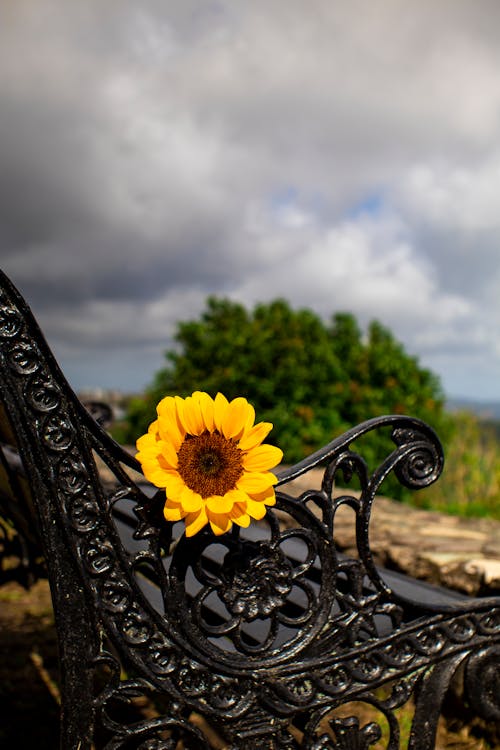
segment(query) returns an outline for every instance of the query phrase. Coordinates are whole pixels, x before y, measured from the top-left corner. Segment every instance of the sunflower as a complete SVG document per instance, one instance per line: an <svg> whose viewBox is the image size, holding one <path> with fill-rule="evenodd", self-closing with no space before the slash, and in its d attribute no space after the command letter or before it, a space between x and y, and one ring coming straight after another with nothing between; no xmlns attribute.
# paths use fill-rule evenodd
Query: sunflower
<svg viewBox="0 0 500 750"><path fill-rule="evenodd" d="M214 533L218 535L228 532L233 523L246 528L252 519L262 519L266 512L266 506L275 505L274 485L278 480L269 470L281 461L282 451L277 447L261 444L272 428L272 424L265 422L255 424L255 411L245 398L239 397L229 402L220 392L213 400L207 393L198 391L186 398L167 396L157 406L157 419L150 426L147 434L137 440L137 457L148 480L166 491L164 515L168 521L185 520L186 536L192 536L209 523Z"/></svg>

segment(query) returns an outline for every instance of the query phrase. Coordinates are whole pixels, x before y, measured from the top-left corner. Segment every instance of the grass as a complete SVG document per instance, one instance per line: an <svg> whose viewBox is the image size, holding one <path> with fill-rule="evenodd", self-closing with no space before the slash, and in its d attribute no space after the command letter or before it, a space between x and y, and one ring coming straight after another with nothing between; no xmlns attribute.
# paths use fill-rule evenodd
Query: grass
<svg viewBox="0 0 500 750"><path fill-rule="evenodd" d="M419 507L466 517L489 517L500 520L500 442L493 424L482 422L469 413L461 413L453 416L455 424L452 436L445 447L445 466L441 478L432 486L412 495L412 503Z"/></svg>

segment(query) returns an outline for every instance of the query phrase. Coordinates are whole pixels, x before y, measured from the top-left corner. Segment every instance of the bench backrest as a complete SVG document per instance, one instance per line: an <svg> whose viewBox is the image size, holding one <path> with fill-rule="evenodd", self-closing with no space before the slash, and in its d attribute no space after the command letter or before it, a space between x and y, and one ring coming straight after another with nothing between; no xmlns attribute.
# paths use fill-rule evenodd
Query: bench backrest
<svg viewBox="0 0 500 750"><path fill-rule="evenodd" d="M388 750L399 748L398 709L412 699L416 706L408 748L415 750L434 748L436 727L445 693L455 673L463 676L465 695L474 711L490 721L500 720L500 599L481 599L429 604L402 596L376 569L369 545L369 524L376 492L391 471L408 487L424 487L439 476L443 460L440 444L431 428L410 417L390 416L364 422L280 476L276 505L261 523L216 538L207 530L188 540L179 524L166 523L162 515L163 495L130 478L139 465L102 430L76 398L62 375L26 303L5 276L0 277L0 440L13 444L23 464L27 484L17 486L5 469L0 475L3 496L19 500L17 522L45 556L59 638L63 703L61 747L67 750L138 748L144 750L212 748L214 733L233 750L256 748L365 749L379 741L379 724L361 719L357 706L364 704L389 727ZM373 430L391 430L395 450L372 472L352 446ZM359 557L341 558L335 547L335 515L345 505L352 509ZM285 491L287 483L315 466L324 466L323 485L294 498ZM338 474L356 477L362 492L333 499L333 487ZM119 708L141 696L153 696L156 715L141 716ZM104 485L95 466L96 453L117 479L112 489Z"/></svg>

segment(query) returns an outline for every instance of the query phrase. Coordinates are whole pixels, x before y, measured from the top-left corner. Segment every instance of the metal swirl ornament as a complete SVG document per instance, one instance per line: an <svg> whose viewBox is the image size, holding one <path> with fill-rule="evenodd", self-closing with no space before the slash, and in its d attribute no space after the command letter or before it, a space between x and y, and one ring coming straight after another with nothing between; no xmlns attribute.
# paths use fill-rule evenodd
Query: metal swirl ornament
<svg viewBox="0 0 500 750"><path fill-rule="evenodd" d="M394 467L395 474L400 482L410 489L418 489L426 487L433 483L441 474L444 462L444 456L440 442L433 430L426 426L426 432L403 428L397 428L393 431L392 438L399 449L398 458Z"/></svg>
<svg viewBox="0 0 500 750"><path fill-rule="evenodd" d="M500 721L500 645L481 649L470 657L467 663L465 673L465 688L468 699L474 711L488 721Z"/></svg>

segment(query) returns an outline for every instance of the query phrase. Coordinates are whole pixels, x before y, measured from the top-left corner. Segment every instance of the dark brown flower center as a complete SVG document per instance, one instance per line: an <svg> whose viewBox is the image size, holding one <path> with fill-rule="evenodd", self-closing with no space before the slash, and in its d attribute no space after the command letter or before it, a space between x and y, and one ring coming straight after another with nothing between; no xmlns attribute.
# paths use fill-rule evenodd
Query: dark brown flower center
<svg viewBox="0 0 500 750"><path fill-rule="evenodd" d="M188 487L205 498L215 495L223 496L226 492L234 488L243 471L242 458L242 452L232 440L228 440L218 432L211 433L207 431L198 436L186 436L178 452L178 472Z"/></svg>

